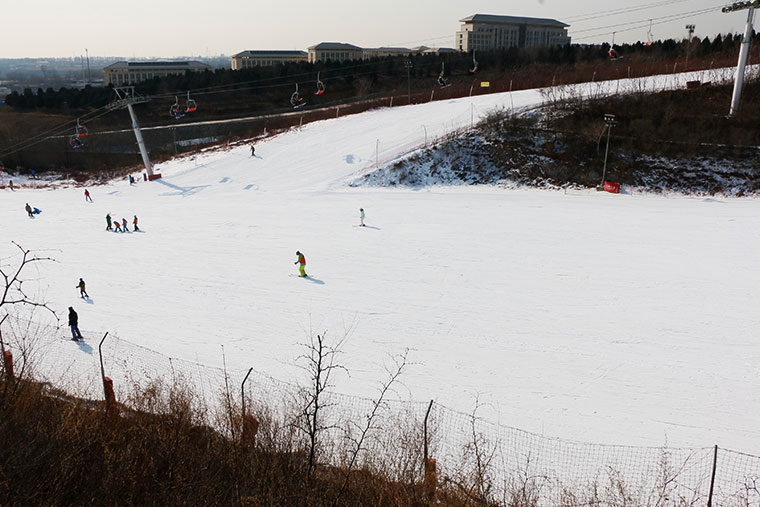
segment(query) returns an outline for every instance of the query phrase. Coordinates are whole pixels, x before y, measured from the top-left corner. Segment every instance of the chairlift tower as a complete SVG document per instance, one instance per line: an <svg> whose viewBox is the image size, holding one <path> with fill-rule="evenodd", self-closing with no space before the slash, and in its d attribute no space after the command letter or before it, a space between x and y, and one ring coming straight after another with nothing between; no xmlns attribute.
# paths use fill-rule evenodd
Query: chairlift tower
<svg viewBox="0 0 760 507"><path fill-rule="evenodd" d="M107 108L112 110L117 109L128 109L132 121L132 125L139 148L148 176L148 180L158 179L162 175L153 173L153 169L148 154L139 126L133 107L134 104L149 102L149 98L135 95L134 87L121 87L114 90L118 99L108 105Z"/></svg>
<svg viewBox="0 0 760 507"><path fill-rule="evenodd" d="M723 7L722 12L727 13L748 9L747 21L740 51L736 74L730 110L728 117L731 118L735 117L739 110L746 65L749 53L750 43L753 28L753 24L755 9L760 7L760 0L753 0L749 1L739 1L727 6Z"/></svg>

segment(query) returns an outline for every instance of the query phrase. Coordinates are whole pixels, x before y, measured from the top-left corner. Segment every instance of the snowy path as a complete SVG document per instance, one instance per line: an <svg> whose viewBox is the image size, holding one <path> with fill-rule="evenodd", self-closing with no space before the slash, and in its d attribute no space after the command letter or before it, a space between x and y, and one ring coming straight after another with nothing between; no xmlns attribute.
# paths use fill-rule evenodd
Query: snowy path
<svg viewBox="0 0 760 507"><path fill-rule="evenodd" d="M353 377L337 379L339 392L372 396L386 356L409 348L414 364L404 378L408 396L417 400L434 399L453 408L469 412L480 393L484 417L526 430L574 440L635 445L708 446L714 444L760 454L760 411L753 405L760 376L760 345L758 341L760 268L753 255L760 246L760 201L752 199L693 199L599 194L569 195L547 191L485 188L440 188L420 190L349 188L342 184L372 163L377 139L388 146L403 146L427 136L439 135L498 105L511 107L508 93L403 108L385 109L305 126L256 145L261 158L250 159L247 146L161 164L164 180L132 187L121 183L91 189L95 204L84 203L83 189L3 191L0 195L0 259L12 254L11 239L28 248L48 250L59 262L40 267L43 294L59 310L75 305L84 331L109 330L126 339L169 355L219 366L224 344L229 368L252 367L288 381L302 375L293 364L310 329L337 337L350 332L343 358ZM106 212L117 218L139 215L144 233L115 234L103 231ZM296 278L295 250L305 252L312 281ZM515 92L516 108L541 101L537 91ZM87 282L92 305L79 300L74 286L81 275ZM25 201L45 211L33 221L22 211ZM368 228L357 228L359 206L366 209ZM63 365L83 352L73 346Z"/></svg>

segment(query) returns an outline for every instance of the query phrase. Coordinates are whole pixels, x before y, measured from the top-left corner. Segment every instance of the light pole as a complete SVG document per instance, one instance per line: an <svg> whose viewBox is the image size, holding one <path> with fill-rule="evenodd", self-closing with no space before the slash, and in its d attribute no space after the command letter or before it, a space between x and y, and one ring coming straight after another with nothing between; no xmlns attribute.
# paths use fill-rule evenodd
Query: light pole
<svg viewBox="0 0 760 507"><path fill-rule="evenodd" d="M685 70L688 70L688 62L691 44L692 37L695 30L695 25L693 24L687 24L685 27L688 32L688 38L686 55Z"/></svg>
<svg viewBox="0 0 760 507"><path fill-rule="evenodd" d="M408 100L410 106L411 104L410 81L410 70L413 66L411 61L410 59L406 59L404 63L404 67L405 67L407 71L408 91Z"/></svg>
<svg viewBox="0 0 760 507"><path fill-rule="evenodd" d="M603 189L606 176L606 171L608 156L610 140L610 133L612 126L616 125L617 123L615 115L611 114L604 114L604 120L607 127L607 139L603 171L602 179L600 185Z"/></svg>

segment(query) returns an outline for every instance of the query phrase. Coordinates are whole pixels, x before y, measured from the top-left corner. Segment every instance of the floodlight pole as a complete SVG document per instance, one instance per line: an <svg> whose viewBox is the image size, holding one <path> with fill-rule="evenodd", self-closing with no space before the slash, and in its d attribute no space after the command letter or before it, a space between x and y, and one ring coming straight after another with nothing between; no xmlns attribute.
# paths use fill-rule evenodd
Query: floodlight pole
<svg viewBox="0 0 760 507"><path fill-rule="evenodd" d="M410 59L406 59L404 63L404 67L405 67L407 71L408 91L408 100L410 106L411 104L410 81L410 70L412 66L412 63Z"/></svg>
<svg viewBox="0 0 760 507"><path fill-rule="evenodd" d="M691 45L692 37L695 30L695 25L693 24L687 24L685 27L688 32L688 39L686 55L686 60L685 65L687 71L688 69L688 63Z"/></svg>
<svg viewBox="0 0 760 507"><path fill-rule="evenodd" d="M610 114L605 114L604 118L607 128L607 139L603 170L602 180L599 186L603 188L606 176L606 171L608 156L610 141L610 137L611 127L617 123L614 115Z"/></svg>
<svg viewBox="0 0 760 507"><path fill-rule="evenodd" d="M735 3L722 9L724 13L748 9L747 21L740 51L736 74L730 110L728 117L731 118L735 117L739 110L741 96L745 74L745 70L749 52L751 36L753 31L754 9L760 7L760 0L736 2Z"/></svg>

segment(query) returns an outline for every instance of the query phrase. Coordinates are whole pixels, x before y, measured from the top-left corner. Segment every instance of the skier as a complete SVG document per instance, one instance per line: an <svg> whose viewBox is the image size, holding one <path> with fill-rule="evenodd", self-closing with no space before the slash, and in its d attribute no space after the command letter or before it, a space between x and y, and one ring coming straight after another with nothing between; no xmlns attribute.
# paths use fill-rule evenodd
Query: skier
<svg viewBox="0 0 760 507"><path fill-rule="evenodd" d="M365 217L365 213L363 209L364 208L360 208L360 225L361 227L365 227L364 221Z"/></svg>
<svg viewBox="0 0 760 507"><path fill-rule="evenodd" d="M106 230L112 230L112 219L109 212L106 216L107 227Z"/></svg>
<svg viewBox="0 0 760 507"><path fill-rule="evenodd" d="M133 225L134 231L139 231L138 224L138 218L135 214L133 220Z"/></svg>
<svg viewBox="0 0 760 507"><path fill-rule="evenodd" d="M80 296L82 299L87 298L89 298L89 296L86 292L85 287L85 283L81 277L78 284L78 285L75 287L80 289Z"/></svg>
<svg viewBox="0 0 760 507"><path fill-rule="evenodd" d="M85 189L84 193L86 200L86 201L93 202L93 201L88 190L86 189Z"/></svg>
<svg viewBox="0 0 760 507"><path fill-rule="evenodd" d="M254 145L252 145L250 146L251 152L251 157L255 157L255 149Z"/></svg>
<svg viewBox="0 0 760 507"><path fill-rule="evenodd" d="M25 209L28 214L28 216L33 218L33 215L31 206L27 203L26 202Z"/></svg>
<svg viewBox="0 0 760 507"><path fill-rule="evenodd" d="M84 340L78 327L78 314L74 311L73 307L69 307L69 314L68 319L69 325L71 329L72 335L72 340L75 341L80 340Z"/></svg>
<svg viewBox="0 0 760 507"><path fill-rule="evenodd" d="M305 267L306 263L305 256L299 251L297 251L296 254L298 258L296 262L293 264L299 264L299 268L300 274L301 277L305 277L308 276L305 271Z"/></svg>
<svg viewBox="0 0 760 507"><path fill-rule="evenodd" d="M122 221L122 232L129 232L128 225L127 227L127 222L126 218L123 218Z"/></svg>
<svg viewBox="0 0 760 507"><path fill-rule="evenodd" d="M133 176L131 175L129 175L129 181L130 185L134 185L135 184L135 180Z"/></svg>
<svg viewBox="0 0 760 507"><path fill-rule="evenodd" d="M113 223L115 228L114 231L115 232L122 232L122 230L120 224L118 220L115 220Z"/></svg>

